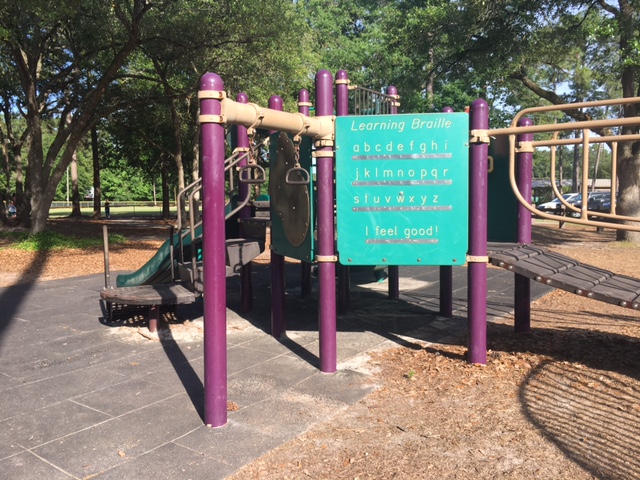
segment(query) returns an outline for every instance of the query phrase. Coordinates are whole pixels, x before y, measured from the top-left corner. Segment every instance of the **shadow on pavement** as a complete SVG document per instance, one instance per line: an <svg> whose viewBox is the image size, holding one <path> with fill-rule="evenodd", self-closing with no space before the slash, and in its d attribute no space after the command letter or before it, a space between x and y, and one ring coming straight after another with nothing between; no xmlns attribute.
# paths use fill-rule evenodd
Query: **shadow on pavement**
<svg viewBox="0 0 640 480"><path fill-rule="evenodd" d="M36 280L44 270L49 255L49 251L39 251L29 265L25 267L23 277L19 279L16 285L5 288L0 295L0 311L2 311L2 315L0 315L0 352L4 342L4 338L7 331L15 320L18 313L26 302ZM27 282L22 280L29 277Z"/></svg>

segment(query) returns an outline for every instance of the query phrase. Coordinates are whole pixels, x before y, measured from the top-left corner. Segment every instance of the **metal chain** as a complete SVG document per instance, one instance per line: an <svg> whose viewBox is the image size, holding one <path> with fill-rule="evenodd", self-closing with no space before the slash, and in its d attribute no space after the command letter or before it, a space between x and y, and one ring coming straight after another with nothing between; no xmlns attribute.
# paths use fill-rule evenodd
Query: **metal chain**
<svg viewBox="0 0 640 480"><path fill-rule="evenodd" d="M300 152L301 136L297 135L293 137L294 153L294 168L300 168Z"/></svg>

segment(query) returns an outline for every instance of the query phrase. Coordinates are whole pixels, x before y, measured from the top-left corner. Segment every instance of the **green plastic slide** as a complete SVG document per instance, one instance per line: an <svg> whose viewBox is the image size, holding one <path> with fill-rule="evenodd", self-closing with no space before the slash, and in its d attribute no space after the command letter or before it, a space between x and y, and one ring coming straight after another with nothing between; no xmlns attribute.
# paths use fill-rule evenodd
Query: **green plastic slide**
<svg viewBox="0 0 640 480"><path fill-rule="evenodd" d="M131 273L117 275L116 282L117 287L124 287L144 285L150 285L162 283L166 283L171 281L171 248L170 239L167 239L161 246L151 259L136 271ZM184 248L190 247L192 242L191 235L187 235L183 241ZM195 230L196 238L196 242L202 235L202 225ZM179 247L179 234L174 235L174 248Z"/></svg>

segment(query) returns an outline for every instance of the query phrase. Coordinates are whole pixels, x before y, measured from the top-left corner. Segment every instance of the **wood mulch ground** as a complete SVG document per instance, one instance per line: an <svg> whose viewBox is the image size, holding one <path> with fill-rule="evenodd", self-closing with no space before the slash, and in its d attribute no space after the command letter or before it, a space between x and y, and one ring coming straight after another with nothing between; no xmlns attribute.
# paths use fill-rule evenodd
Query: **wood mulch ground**
<svg viewBox="0 0 640 480"><path fill-rule="evenodd" d="M337 411L302 435L243 468L232 479L443 479L640 479L640 312L556 291L532 303L532 333L515 335L510 315L488 327L489 352L487 366L465 364L465 345L419 344L371 353L367 367L371 370L371 380L379 387L356 405ZM614 232L595 233L595 229L549 223L534 227L534 242L589 264L631 276L640 276L640 246L613 242ZM103 272L102 250L52 252L44 254L17 251L5 240L0 246L0 286ZM167 222L128 222L110 221L110 230L128 236L128 244L111 248L111 270L128 270L139 267L168 235ZM53 229L85 235L102 235L102 224L96 220L59 220L51 223Z"/></svg>

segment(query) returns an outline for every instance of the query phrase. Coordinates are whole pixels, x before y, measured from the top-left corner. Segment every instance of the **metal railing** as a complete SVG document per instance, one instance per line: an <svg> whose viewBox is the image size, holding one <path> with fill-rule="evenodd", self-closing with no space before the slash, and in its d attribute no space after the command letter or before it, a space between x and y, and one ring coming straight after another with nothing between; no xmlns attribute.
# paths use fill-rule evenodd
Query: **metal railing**
<svg viewBox="0 0 640 480"><path fill-rule="evenodd" d="M640 141L640 133L623 133L623 128L640 126L640 117L582 121L557 124L548 124L525 126L517 126L520 119L535 113L593 108L597 107L640 103L640 97L528 108L518 113L508 128L471 131L471 140L508 135L510 148L509 173L511 186L518 201L536 216L557 221L557 216L537 210L519 190L515 174L516 154L520 152L532 152L537 148L549 148L551 152L550 171L550 179L554 193L567 211L579 213L579 217L567 217L563 222L606 228L634 231L640 231L640 217L627 216L616 213L618 144L622 142ZM611 206L609 212L588 210L590 145L604 143L610 146L612 154L611 189ZM556 184L556 148L565 145L582 146L581 208L577 208L564 199ZM535 139L530 142L518 142L516 137L523 134L547 134L551 138ZM582 138L559 139L559 134L565 131L581 131ZM593 136L594 130L600 131L603 135Z"/></svg>
<svg viewBox="0 0 640 480"><path fill-rule="evenodd" d="M202 225L202 219L199 206L199 197L202 190L202 178L198 178L179 192L177 198L177 204L181 206L185 196L188 209L188 221L186 225L182 215L182 211L178 207L177 218L177 228L179 236L179 261L184 263L184 241L189 235L191 240L191 260L194 279L202 281L197 266L197 254L194 243L197 238L196 232ZM237 150L225 160L224 169L225 173L228 177L226 193L227 205L231 203L236 191L241 184L250 185L259 185L265 182L266 175L264 169L253 160L256 156L256 152L265 145L267 139L252 146L252 150L246 151ZM225 214L225 221L248 205L252 197L252 188L247 188L244 198L240 199L234 208ZM244 161L248 162L244 165L240 165Z"/></svg>
<svg viewBox="0 0 640 480"><path fill-rule="evenodd" d="M350 99L349 97L350 109L354 115L377 115L392 114L392 106L398 106L398 96L385 94L374 90L353 85L355 86L349 86Z"/></svg>

